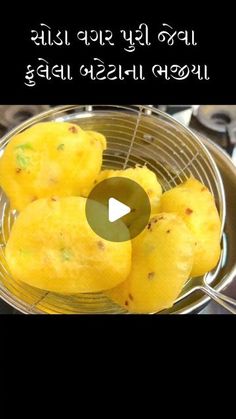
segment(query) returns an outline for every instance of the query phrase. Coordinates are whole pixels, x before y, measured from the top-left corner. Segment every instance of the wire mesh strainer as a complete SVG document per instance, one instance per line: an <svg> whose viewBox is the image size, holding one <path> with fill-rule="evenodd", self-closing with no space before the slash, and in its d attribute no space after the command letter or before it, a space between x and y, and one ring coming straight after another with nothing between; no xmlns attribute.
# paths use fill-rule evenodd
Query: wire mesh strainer
<svg viewBox="0 0 236 419"><path fill-rule="evenodd" d="M225 199L223 185L220 174L214 161L209 152L196 135L169 116L148 106L90 105L92 106L64 106L55 108L30 119L13 130L2 139L0 145L1 154L4 148L14 135L36 123L51 120L77 123L84 129L99 131L106 136L108 146L103 159L103 168L119 169L133 167L137 164L146 166L155 172L164 190L167 190L184 181L191 175L198 179L207 186L214 195L221 219L223 233L225 218ZM14 280L10 274L5 260L4 251L16 213L10 211L8 199L1 190L0 199L0 220L1 224L0 239L0 293L2 298L20 311L27 313L121 313L125 311L113 303L101 293L96 294L62 295L43 291L26 285ZM214 272L197 279L189 280L178 300L183 300L196 289L200 289L228 308L228 303L234 301L226 296L218 295L209 285L214 279L221 267L221 260Z"/></svg>

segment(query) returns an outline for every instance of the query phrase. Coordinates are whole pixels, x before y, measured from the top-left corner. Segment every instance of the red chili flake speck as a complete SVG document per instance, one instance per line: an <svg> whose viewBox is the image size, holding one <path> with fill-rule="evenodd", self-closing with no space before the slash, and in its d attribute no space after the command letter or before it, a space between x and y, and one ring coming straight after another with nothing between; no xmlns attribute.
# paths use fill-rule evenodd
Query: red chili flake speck
<svg viewBox="0 0 236 419"><path fill-rule="evenodd" d="M16 173L19 173L23 170L21 168L17 168L16 171Z"/></svg>
<svg viewBox="0 0 236 419"><path fill-rule="evenodd" d="M69 129L70 132L74 133L78 133L78 131L76 127L75 126L71 126Z"/></svg>
<svg viewBox="0 0 236 419"><path fill-rule="evenodd" d="M129 295L129 299L132 301L133 301L133 297L130 293Z"/></svg>
<svg viewBox="0 0 236 419"><path fill-rule="evenodd" d="M155 276L155 272L149 272L148 275L148 279L150 280L154 278Z"/></svg>
<svg viewBox="0 0 236 419"><path fill-rule="evenodd" d="M97 244L99 248L99 249L104 250L105 249L105 245L102 241L98 241Z"/></svg>
<svg viewBox="0 0 236 419"><path fill-rule="evenodd" d="M127 307L129 303L126 299L125 304Z"/></svg>
<svg viewBox="0 0 236 419"><path fill-rule="evenodd" d="M166 233L170 233L171 230L170 229L166 231Z"/></svg>
<svg viewBox="0 0 236 419"><path fill-rule="evenodd" d="M188 207L185 211L186 214L189 215L193 213L193 210L189 208Z"/></svg>

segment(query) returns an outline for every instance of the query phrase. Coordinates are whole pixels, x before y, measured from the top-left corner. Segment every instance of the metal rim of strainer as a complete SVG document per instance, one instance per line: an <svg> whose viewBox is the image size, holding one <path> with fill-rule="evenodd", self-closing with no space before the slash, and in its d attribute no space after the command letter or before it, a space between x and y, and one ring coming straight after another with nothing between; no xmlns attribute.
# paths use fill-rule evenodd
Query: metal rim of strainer
<svg viewBox="0 0 236 419"><path fill-rule="evenodd" d="M93 108L99 108L105 113L107 112L106 108L108 108L114 112L118 110L121 110L130 116L129 112L137 112L138 114L137 119L143 115L158 116L162 120L169 121L174 127L178 127L195 141L195 142L207 158L210 163L210 167L214 177L215 177L215 185L218 193L219 209L222 225L222 233L223 231L225 216L225 202L224 189L220 173L215 162L210 153L200 140L194 133L170 116L160 111L149 106L141 105L122 106L120 105L67 105L53 108L50 110L37 115L21 124L12 130L0 140L0 148L3 149L10 139L13 136L30 126L47 118L54 117L53 120L67 120L65 115L61 117L58 115L68 112L77 110L78 114L83 118L87 112L91 116L97 111ZM9 293L7 289L0 284L0 288L1 298L14 307L24 313L38 313L42 314L45 312L30 306ZM135 137L136 130L134 129L133 139ZM38 301L34 303L35 307L40 302ZM136 129L138 126L136 122ZM73 115L75 118L75 113Z"/></svg>

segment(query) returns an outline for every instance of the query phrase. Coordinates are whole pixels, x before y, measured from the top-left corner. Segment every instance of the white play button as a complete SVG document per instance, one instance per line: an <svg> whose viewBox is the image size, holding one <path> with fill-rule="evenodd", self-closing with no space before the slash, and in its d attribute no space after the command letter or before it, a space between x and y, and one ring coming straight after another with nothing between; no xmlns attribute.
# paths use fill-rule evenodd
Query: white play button
<svg viewBox="0 0 236 419"><path fill-rule="evenodd" d="M110 222L114 222L117 220L130 213L131 211L130 207L117 200L114 198L110 198L108 202L109 203L108 210L108 217Z"/></svg>
<svg viewBox="0 0 236 419"><path fill-rule="evenodd" d="M121 242L133 239L142 232L149 222L151 210L149 198L147 194L139 184L127 178L116 177L112 177L97 183L90 193L86 201L86 218L91 228L97 235L106 240L114 242Z"/></svg>

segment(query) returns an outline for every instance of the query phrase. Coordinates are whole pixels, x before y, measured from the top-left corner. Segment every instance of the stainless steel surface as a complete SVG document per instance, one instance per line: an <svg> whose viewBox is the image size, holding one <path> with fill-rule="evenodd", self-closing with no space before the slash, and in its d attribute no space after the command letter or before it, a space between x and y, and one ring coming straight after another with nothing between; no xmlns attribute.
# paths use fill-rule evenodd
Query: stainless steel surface
<svg viewBox="0 0 236 419"><path fill-rule="evenodd" d="M236 314L236 300L223 294L208 286L207 283L204 283L204 287L201 287L200 285L199 289L203 291L206 294L218 304L220 305L232 314Z"/></svg>
<svg viewBox="0 0 236 419"><path fill-rule="evenodd" d="M230 154L232 158L231 162L236 166L236 158L235 137L236 115L236 105L195 105L188 108L188 110L192 111L192 117L190 121L182 121L188 126L197 131L197 135L203 136L206 145L210 144L209 138L211 138L215 144L217 144L226 149L228 154L224 153L227 160ZM215 303L213 300L199 313L202 314L211 314L215 313L224 314L229 314L229 312ZM232 281L225 291L233 300L228 300L233 303L233 307L230 305L229 309L235 313L236 285L236 281ZM210 124L206 123L207 124L197 122L198 115L202 115L204 119L204 114L208 114L207 118ZM182 115L181 107L177 107L173 116L179 120L179 115ZM232 196L228 195L227 198L232 201ZM222 148L218 149L221 154ZM225 119L225 114L229 116ZM211 116L213 116L212 120L210 122ZM223 295L223 299L225 299L225 295ZM201 117L198 119L201 121Z"/></svg>
<svg viewBox="0 0 236 419"><path fill-rule="evenodd" d="M225 226L225 240L227 249L223 268L213 285L216 290L223 291L225 295L235 299L236 297L236 225L235 211L236 205L236 168L228 154L221 148L205 137L202 137L202 139L214 158L221 173L224 185L226 198L226 212L227 214ZM211 302L199 312L202 314L229 314L226 310L222 308L214 302ZM216 287L221 283L220 288Z"/></svg>
<svg viewBox="0 0 236 419"><path fill-rule="evenodd" d="M0 123L3 127L7 129L11 129L25 120L30 118L40 113L48 110L49 109L49 105L0 105Z"/></svg>
<svg viewBox="0 0 236 419"><path fill-rule="evenodd" d="M224 184L226 199L226 211L227 215L224 232L225 250L223 265L218 274L211 284L211 287L220 292L224 291L225 294L236 298L236 281L233 280L236 278L236 233L235 222L236 194L236 169L230 158L222 149L206 138L202 138L202 139L215 160L220 171ZM177 303L174 312L178 313L187 314L193 312L198 312L202 310L202 314L217 313L227 313L225 309L222 309L214 303L211 303L205 310L204 307L210 301L209 297L203 295L202 290L197 290L185 300L183 305L181 300L179 304Z"/></svg>
<svg viewBox="0 0 236 419"><path fill-rule="evenodd" d="M232 122L236 120L236 105L201 105L198 109L196 115L197 119L206 127L218 132L222 133L226 132L226 127Z"/></svg>

